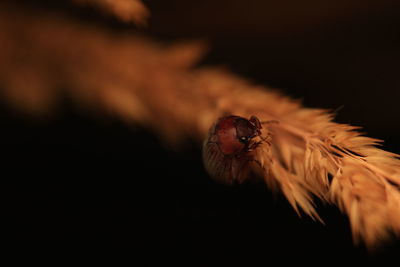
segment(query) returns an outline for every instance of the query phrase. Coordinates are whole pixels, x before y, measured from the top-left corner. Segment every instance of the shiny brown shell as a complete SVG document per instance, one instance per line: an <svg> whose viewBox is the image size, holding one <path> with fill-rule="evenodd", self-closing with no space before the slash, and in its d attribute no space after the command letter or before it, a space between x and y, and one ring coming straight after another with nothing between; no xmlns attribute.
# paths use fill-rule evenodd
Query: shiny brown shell
<svg viewBox="0 0 400 267"><path fill-rule="evenodd" d="M249 119L233 115L218 118L215 124L211 127L203 144L203 161L206 169L210 176L218 182L226 184L240 184L247 180L250 170L250 166L254 161L252 151L262 142L254 142L253 138L261 135L261 124L258 118L253 116Z"/></svg>

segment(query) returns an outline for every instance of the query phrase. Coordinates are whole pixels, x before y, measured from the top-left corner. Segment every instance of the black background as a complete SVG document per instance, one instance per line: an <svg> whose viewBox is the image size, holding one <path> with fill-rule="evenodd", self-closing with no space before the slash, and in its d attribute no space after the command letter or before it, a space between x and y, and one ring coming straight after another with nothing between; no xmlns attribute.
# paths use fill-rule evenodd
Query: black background
<svg viewBox="0 0 400 267"><path fill-rule="evenodd" d="M87 260L128 260L133 263L139 263L138 255L150 265L156 262L178 262L188 266L233 265L272 265L275 259L282 263L293 259L299 263L364 262L389 260L400 254L398 241L368 255L365 248L353 246L348 221L336 208L319 203L318 208L325 226L304 216L300 219L282 196L272 194L267 188L249 185L238 188L229 188L213 183L202 167L200 149L189 141L179 150L167 149L154 134L143 129L129 127L111 117L106 118L80 112L67 101L54 119L46 120L27 118L2 104L0 116L0 133L5 202L10 228L5 229L12 237L11 248L25 248L15 259L52 259L54 255L58 262L85 255ZM400 133L398 118L399 81L398 76L400 9L389 0L378 9L373 7L344 7L331 16L328 11L308 23L302 23L320 11L313 0L297 11L291 9L291 0L284 7L276 1L250 1L248 6L235 1L180 1L145 1L153 13L148 28L139 31L159 41L183 40L198 38L209 42L212 49L200 65L214 64L228 66L231 70L256 82L282 89L286 94L302 99L306 106L336 109L342 107L337 116L337 122L361 125L369 136L386 140L383 148L399 153ZM127 28L113 19L94 14L90 9L76 9L61 1L23 1L27 5L35 5L53 12L63 12L89 23L95 23L115 30Z"/></svg>

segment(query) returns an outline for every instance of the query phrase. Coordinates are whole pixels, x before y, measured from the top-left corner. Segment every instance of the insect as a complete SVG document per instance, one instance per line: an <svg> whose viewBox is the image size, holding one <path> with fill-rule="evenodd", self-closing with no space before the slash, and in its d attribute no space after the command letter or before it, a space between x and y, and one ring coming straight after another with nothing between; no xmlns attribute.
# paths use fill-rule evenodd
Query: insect
<svg viewBox="0 0 400 267"><path fill-rule="evenodd" d="M229 115L218 119L215 124L211 127L207 136L203 144L203 162L208 173L218 182L231 185L236 184L241 184L249 178L250 165L254 162L261 166L255 159L252 152L264 141L269 142L267 139L261 136L262 123L256 116L252 116L248 119L239 116ZM255 141L255 137L260 137L261 141Z"/></svg>

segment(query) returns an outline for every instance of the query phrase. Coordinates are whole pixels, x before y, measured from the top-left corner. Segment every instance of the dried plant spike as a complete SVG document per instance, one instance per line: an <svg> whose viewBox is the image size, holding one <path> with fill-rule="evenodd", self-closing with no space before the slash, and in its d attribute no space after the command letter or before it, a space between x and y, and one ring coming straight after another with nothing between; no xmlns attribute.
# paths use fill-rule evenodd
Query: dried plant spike
<svg viewBox="0 0 400 267"><path fill-rule="evenodd" d="M240 77L220 68L207 67L192 69L204 51L203 43L190 43L170 45L161 45L141 37L112 32L79 23L70 19L27 10L21 13L18 6L14 9L0 8L0 96L4 102L31 113L51 112L61 95L67 96L87 111L107 112L129 123L140 124L160 135L167 144L176 145L187 137L196 140L200 145L207 136L209 129L219 118L231 113L250 121L251 116L257 117L260 122L275 121L279 123L262 123L261 135L254 136L256 143L261 136L269 135L268 142L262 142L251 151L251 159L262 167L260 173L270 190L280 190L299 215L303 212L315 219L319 219L313 199L317 197L326 202L335 204L348 215L355 242L363 242L371 249L393 234L400 236L400 164L399 155L377 148L378 140L363 136L356 131L357 127L333 122L333 115L325 110L305 108L301 103L282 95L271 88L255 85ZM98 0L92 3L112 3Z"/></svg>
<svg viewBox="0 0 400 267"><path fill-rule="evenodd" d="M147 19L149 15L149 11L143 4L140 0L71 0L79 4L86 5L91 5L97 7L105 12L110 13L114 15L121 20L126 23L133 22L139 25L145 25Z"/></svg>
<svg viewBox="0 0 400 267"><path fill-rule="evenodd" d="M398 233L400 226L399 216L400 212L400 181L398 156L379 149L373 146L378 140L360 136L351 126L333 123L324 111L300 109L297 115L292 113L294 121L286 120L276 127L274 136L277 140L272 142L273 154L269 156L275 161L271 167L273 176L280 181L283 192L294 207L299 206L309 215L314 216L315 212L310 194L315 195L328 202L337 204L342 211L348 214L355 242L364 241L369 248L373 248L379 244L388 237L390 232ZM311 113L317 115L314 119L316 124L311 127L303 127L296 125L299 121L306 120Z"/></svg>

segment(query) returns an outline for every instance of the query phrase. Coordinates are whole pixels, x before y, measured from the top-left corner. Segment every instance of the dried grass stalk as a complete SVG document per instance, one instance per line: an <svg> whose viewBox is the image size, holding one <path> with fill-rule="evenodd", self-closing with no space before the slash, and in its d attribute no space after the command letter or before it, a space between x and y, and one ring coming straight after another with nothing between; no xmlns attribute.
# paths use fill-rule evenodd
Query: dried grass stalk
<svg viewBox="0 0 400 267"><path fill-rule="evenodd" d="M143 4L140 0L71 0L74 2L83 5L91 5L100 9L105 12L110 13L114 15L118 18L124 22L133 22L139 25L144 25L149 14L148 10Z"/></svg>
<svg viewBox="0 0 400 267"><path fill-rule="evenodd" d="M191 68L204 51L204 45L197 43L182 43L166 46L157 44L139 37L106 32L79 24L69 20L35 13L5 12L0 7L0 67L1 97L29 112L50 112L61 94L67 95L85 108L110 112L127 121L143 125L162 135L168 143L174 144L185 138L192 138L201 143L212 123L220 116L227 113L248 117L254 114L263 121L276 120L280 123L266 125L263 134L272 133L271 147L265 143L257 151L257 160L265 167L262 175L269 186L281 190L295 210L300 214L300 210L314 218L319 219L313 203L313 196L336 205L349 216L355 242L362 240L370 247L377 245L391 233L400 234L400 163L398 155L376 148L377 140L360 135L353 126L332 122L333 115L324 110L304 108L301 104L266 87L254 85L239 77L219 68Z"/></svg>

